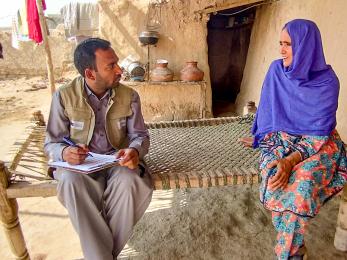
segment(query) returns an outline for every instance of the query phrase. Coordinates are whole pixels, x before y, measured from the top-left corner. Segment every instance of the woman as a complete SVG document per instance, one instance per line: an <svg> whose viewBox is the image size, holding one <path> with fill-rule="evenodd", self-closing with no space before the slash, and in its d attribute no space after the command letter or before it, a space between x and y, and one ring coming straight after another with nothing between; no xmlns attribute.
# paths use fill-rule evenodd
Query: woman
<svg viewBox="0 0 347 260"><path fill-rule="evenodd" d="M339 82L333 70L325 61L319 30L314 22L306 20L298 19L286 24L281 32L280 45L281 60L275 60L270 67L264 82L259 105L252 131L254 137L253 146L261 148L261 160L260 167L262 178L260 189L260 199L264 206L272 212L272 220L277 233L277 242L275 249L278 259L304 259L305 252L304 241L304 235L309 219L315 216L326 201L341 190L347 179L347 163L344 145L335 129L336 123L336 112L338 104Z"/></svg>

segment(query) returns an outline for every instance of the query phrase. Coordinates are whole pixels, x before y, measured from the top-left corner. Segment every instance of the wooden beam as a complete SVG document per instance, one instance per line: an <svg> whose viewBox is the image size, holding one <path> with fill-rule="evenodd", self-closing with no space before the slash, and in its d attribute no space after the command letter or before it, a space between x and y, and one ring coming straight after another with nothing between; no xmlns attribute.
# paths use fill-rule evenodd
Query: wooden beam
<svg viewBox="0 0 347 260"><path fill-rule="evenodd" d="M27 182L20 182L11 184L7 189L7 194L8 198L14 198L35 197L47 197L56 196L57 193L56 188L57 185L57 181L53 180L51 181L45 181L29 183Z"/></svg>
<svg viewBox="0 0 347 260"><path fill-rule="evenodd" d="M197 13L203 13L207 14L220 11L223 10L229 9L246 5L255 4L259 4L263 2L265 3L267 2L271 2L273 1L259 0L238 0L236 1L229 1L229 3L222 4L213 6L209 6L201 10L194 12Z"/></svg>
<svg viewBox="0 0 347 260"><path fill-rule="evenodd" d="M51 52L48 39L48 33L47 31L48 29L45 18L43 13L42 0L36 0L37 7L40 20L40 25L42 33L43 39L43 43L46 55L46 61L48 76L51 91L52 95L55 91L54 73L53 69L53 65L52 61Z"/></svg>

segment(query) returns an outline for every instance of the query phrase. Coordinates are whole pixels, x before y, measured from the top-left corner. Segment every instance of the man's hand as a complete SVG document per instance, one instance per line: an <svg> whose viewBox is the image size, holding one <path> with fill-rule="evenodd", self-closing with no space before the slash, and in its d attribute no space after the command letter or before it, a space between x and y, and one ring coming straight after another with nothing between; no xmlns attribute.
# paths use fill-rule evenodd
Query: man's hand
<svg viewBox="0 0 347 260"><path fill-rule="evenodd" d="M238 140L246 147L253 147L253 143L254 139L253 137L243 137Z"/></svg>
<svg viewBox="0 0 347 260"><path fill-rule="evenodd" d="M121 160L119 161L119 165L128 167L130 169L134 169L138 167L139 161L139 155L137 150L133 148L126 148L128 149L123 149L119 150L117 154L116 153L116 158L121 158Z"/></svg>
<svg viewBox="0 0 347 260"><path fill-rule="evenodd" d="M80 147L69 146L65 148L64 149L62 154L63 160L69 163L70 164L75 165L82 164L85 160L85 159L88 155L89 150L86 144L76 144Z"/></svg>

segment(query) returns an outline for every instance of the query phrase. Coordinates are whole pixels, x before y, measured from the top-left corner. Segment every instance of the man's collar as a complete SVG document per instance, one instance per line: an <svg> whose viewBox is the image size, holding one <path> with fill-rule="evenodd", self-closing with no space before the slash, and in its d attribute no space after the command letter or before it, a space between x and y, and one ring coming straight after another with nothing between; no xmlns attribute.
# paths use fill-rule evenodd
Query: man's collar
<svg viewBox="0 0 347 260"><path fill-rule="evenodd" d="M91 95L99 99L93 92L91 89L88 85L86 81L84 79L84 88L88 97L92 96ZM101 100L107 97L107 98L110 97L112 92L111 93L111 89L107 91L106 92L102 98L99 100Z"/></svg>

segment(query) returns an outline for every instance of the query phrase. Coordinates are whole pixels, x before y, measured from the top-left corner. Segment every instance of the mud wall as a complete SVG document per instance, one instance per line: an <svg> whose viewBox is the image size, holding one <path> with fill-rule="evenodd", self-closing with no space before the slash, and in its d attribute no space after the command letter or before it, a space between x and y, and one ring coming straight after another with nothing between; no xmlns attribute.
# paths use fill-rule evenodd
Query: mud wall
<svg viewBox="0 0 347 260"><path fill-rule="evenodd" d="M178 0L171 0L161 6L161 19L160 38L156 47L150 47L150 60L152 69L156 59L166 59L169 63L169 68L173 70L175 75L175 79L179 79L179 72L183 67L186 61L194 60L198 62L198 67L204 71L205 75L204 79L207 83L206 108L207 116L212 116L211 107L212 103L208 61L207 30L207 21L211 12L251 3L258 2L258 0L192 0L188 1ZM116 1L110 0L99 0L101 13L99 18L100 30L101 36L111 41L121 60L131 54L139 58L143 63L147 63L147 48L140 45L138 38L139 33L145 29L146 17L148 10L148 0L120 0Z"/></svg>
<svg viewBox="0 0 347 260"><path fill-rule="evenodd" d="M261 6L257 11L256 18L252 32L250 46L240 93L237 99L237 108L240 113L247 100L254 100L258 104L262 83L266 72L272 60L280 58L278 45L280 32L284 24L291 19L300 18L309 19L315 21L320 29L327 63L331 64L339 78L341 87L340 89L339 106L337 116L338 125L337 127L342 138L347 142L347 72L346 68L347 52L347 48L344 43L347 41L347 22L344 10L347 10L347 1L343 0L326 1L324 0L283 0L269 5Z"/></svg>
<svg viewBox="0 0 347 260"><path fill-rule="evenodd" d="M45 51L43 45L37 45L32 42L20 42L20 48L18 49L13 48L11 42L11 33L6 31L0 31L0 41L3 47L4 60L0 60L0 76L29 75L43 75L47 74ZM60 75L63 70L71 70L71 64L74 56L72 56L75 44L67 41L63 33L58 30L52 30L49 40L51 50L53 66L54 66L54 71L56 75Z"/></svg>
<svg viewBox="0 0 347 260"><path fill-rule="evenodd" d="M198 82L188 82L184 83L176 81L164 83L146 82L139 83L131 82L122 82L138 92L141 100L142 111L145 121L172 121L190 119L197 119L205 117L206 84L204 81Z"/></svg>

